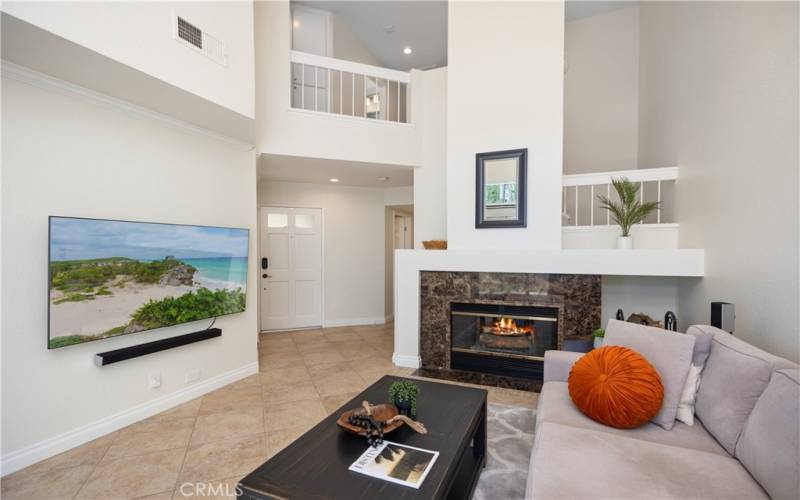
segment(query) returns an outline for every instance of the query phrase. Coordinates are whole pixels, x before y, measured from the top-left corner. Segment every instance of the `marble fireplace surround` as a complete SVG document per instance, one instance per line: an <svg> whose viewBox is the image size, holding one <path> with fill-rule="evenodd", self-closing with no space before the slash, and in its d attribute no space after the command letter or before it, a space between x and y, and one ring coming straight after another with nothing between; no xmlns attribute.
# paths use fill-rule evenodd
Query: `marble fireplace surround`
<svg viewBox="0 0 800 500"><path fill-rule="evenodd" d="M553 307L559 309L559 341L591 333L601 323L601 277L596 275L475 272L422 271L420 275L420 333L419 338L420 368L428 370L450 370L451 339L450 306L452 302L463 303L505 304Z"/></svg>
<svg viewBox="0 0 800 500"><path fill-rule="evenodd" d="M587 249L564 250L560 249L478 249L412 250L395 250L394 289L394 315L395 349L392 360L396 366L420 368L420 275L425 271L548 274L563 274L700 278L704 275L704 251L700 249L645 250Z"/></svg>

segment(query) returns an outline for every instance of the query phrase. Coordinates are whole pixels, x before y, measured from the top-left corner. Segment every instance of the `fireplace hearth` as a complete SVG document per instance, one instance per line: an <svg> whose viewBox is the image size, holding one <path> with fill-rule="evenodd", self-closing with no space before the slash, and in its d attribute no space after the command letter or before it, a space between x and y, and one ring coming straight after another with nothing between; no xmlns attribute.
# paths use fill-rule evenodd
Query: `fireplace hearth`
<svg viewBox="0 0 800 500"><path fill-rule="evenodd" d="M541 378L542 362L545 350L560 349L559 334L559 309L555 307L528 305L473 303L451 303L450 309L451 327L451 368L512 377L536 379Z"/></svg>

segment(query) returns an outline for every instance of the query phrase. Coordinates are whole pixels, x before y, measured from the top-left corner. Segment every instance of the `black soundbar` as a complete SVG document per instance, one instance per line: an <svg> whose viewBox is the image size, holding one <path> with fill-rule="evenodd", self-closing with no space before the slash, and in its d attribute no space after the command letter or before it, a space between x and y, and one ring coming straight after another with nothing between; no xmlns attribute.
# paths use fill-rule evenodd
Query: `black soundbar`
<svg viewBox="0 0 800 500"><path fill-rule="evenodd" d="M223 331L219 328L211 328L209 329L190 333L133 346L95 354L95 365L102 366L134 358L201 341L221 336Z"/></svg>

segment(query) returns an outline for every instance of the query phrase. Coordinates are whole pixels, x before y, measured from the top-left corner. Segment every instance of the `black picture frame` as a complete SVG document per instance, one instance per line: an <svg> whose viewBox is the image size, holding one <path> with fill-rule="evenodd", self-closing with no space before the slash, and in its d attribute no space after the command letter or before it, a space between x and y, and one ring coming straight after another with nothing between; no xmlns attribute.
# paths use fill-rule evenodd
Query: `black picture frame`
<svg viewBox="0 0 800 500"><path fill-rule="evenodd" d="M526 185L527 173L527 148L483 153L476 154L475 228L479 229L488 228L522 228L527 227L526 221L527 193ZM484 220L485 204L484 198L485 180L485 161L504 159L517 158L517 218L506 220Z"/></svg>

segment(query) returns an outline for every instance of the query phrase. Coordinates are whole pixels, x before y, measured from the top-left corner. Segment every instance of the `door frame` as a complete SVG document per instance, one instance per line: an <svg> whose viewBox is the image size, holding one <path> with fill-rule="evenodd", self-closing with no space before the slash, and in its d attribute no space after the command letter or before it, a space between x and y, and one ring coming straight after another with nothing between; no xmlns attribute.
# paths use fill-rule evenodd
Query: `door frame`
<svg viewBox="0 0 800 500"><path fill-rule="evenodd" d="M257 218L258 222L257 229L257 251L258 253L256 261L258 289L258 312L257 316L259 333L269 332L274 330L262 330L261 315L262 295L260 259L262 255L261 242L261 233L262 229L261 218L261 209L270 207L281 208L289 208L316 209L321 211L320 231L321 247L321 280L320 284L321 288L320 300L321 306L321 328L325 328L325 269L326 265L325 260L325 228L326 210L324 207L307 205L293 205L282 203L267 203L259 202L257 205ZM315 327L300 327L302 328L287 329L287 331L312 329Z"/></svg>
<svg viewBox="0 0 800 500"><path fill-rule="evenodd" d="M293 31L294 11L296 9L324 17L326 21L326 52L325 57L333 57L333 14L330 12L316 8L298 4L292 4L290 7L290 17L289 22ZM293 42L293 33L290 29L290 48L294 51ZM320 208L318 207L296 207L299 208ZM292 207L282 207L285 208L294 208Z"/></svg>

